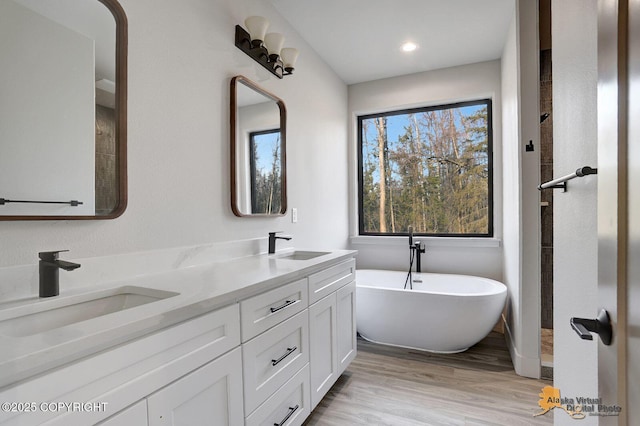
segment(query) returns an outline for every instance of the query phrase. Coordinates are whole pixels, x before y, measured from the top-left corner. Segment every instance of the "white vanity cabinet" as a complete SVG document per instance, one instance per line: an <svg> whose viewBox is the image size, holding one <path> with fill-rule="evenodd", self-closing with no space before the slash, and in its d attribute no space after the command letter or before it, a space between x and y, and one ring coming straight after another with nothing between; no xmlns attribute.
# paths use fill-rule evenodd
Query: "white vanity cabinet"
<svg viewBox="0 0 640 426"><path fill-rule="evenodd" d="M333 293L345 285L355 280L355 259L349 259L349 260L336 264L309 276L309 303L312 304Z"/></svg>
<svg viewBox="0 0 640 426"><path fill-rule="evenodd" d="M309 321L306 311L300 313L247 342L243 344L244 401L245 411L249 414L275 392L297 372L309 363Z"/></svg>
<svg viewBox="0 0 640 426"><path fill-rule="evenodd" d="M337 306L336 312L337 316L337 348L338 370L338 376L342 374L348 366L355 358L357 354L356 306L356 283L353 281L341 288L336 292Z"/></svg>
<svg viewBox="0 0 640 426"><path fill-rule="evenodd" d="M147 408L147 401L145 399L138 402L103 421L96 426L123 426L144 425L148 425Z"/></svg>
<svg viewBox="0 0 640 426"><path fill-rule="evenodd" d="M242 342L245 342L296 314L308 308L308 279L304 278L250 298L240 301Z"/></svg>
<svg viewBox="0 0 640 426"><path fill-rule="evenodd" d="M285 285L241 302L242 341L246 426L273 425L293 426L301 424L331 387L356 354L355 293L355 260L351 258L310 274L307 278Z"/></svg>
<svg viewBox="0 0 640 426"><path fill-rule="evenodd" d="M316 406L328 391L338 378L337 346L337 328L336 321L337 317L336 308L336 294L332 293L309 307L310 327L311 341L310 339L311 361L311 399L312 409Z"/></svg>
<svg viewBox="0 0 640 426"><path fill-rule="evenodd" d="M241 316L244 389L244 408L247 425L280 424L291 426L301 424L310 412L309 377L309 319L307 311L308 303L308 279L304 278L250 298L240 302Z"/></svg>
<svg viewBox="0 0 640 426"><path fill-rule="evenodd" d="M355 261L351 251L325 261L296 269L293 263L282 263L280 267L290 279L274 274L263 282L256 279L236 293L232 289L219 304L223 307L192 318L185 316L183 322L146 334L144 328L138 329L139 337L102 350L0 389L0 402L71 403L103 404L99 410L36 410L32 413L0 411L0 426L25 426L46 424L50 426L183 426L272 426L300 426L356 355L355 294ZM70 348L78 354L82 346ZM274 266L270 261L266 275ZM264 285L267 291L257 292Z"/></svg>
<svg viewBox="0 0 640 426"><path fill-rule="evenodd" d="M353 359L356 354L355 291L355 261L352 259L310 276L309 281L311 300L318 300L309 306L310 342L310 348L311 408L315 408L320 401Z"/></svg>
<svg viewBox="0 0 640 426"><path fill-rule="evenodd" d="M188 400L190 411L210 413L213 405L226 412L234 412L227 423L218 424L243 425L242 397L239 310L237 303L186 321L127 343L55 369L47 373L0 390L0 401L35 402L38 409L29 413L0 412L0 425L38 425L83 426L99 424L102 420L106 426L171 424L166 417L160 423L154 414L159 412L158 403L164 397L165 401L178 399L166 397L187 389L191 392L182 396L184 402ZM41 403L96 403L103 404L99 410L40 409ZM217 397L226 392L227 399L221 407ZM171 409L170 404L162 409Z"/></svg>
<svg viewBox="0 0 640 426"><path fill-rule="evenodd" d="M218 425L244 425L244 420L242 402L242 373L240 347L232 351L190 373L184 377L158 391L147 398L149 426Z"/></svg>
<svg viewBox="0 0 640 426"><path fill-rule="evenodd" d="M309 370L309 365L307 364L274 394L250 415L246 419L245 426L270 426L274 425L291 426L297 426L301 425L311 412L310 405Z"/></svg>

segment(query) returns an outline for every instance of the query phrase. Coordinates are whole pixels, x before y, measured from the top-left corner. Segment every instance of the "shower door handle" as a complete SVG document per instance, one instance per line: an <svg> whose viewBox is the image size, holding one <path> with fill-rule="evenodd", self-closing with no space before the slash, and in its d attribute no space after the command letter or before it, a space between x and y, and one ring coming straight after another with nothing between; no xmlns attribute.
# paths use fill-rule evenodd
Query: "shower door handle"
<svg viewBox="0 0 640 426"><path fill-rule="evenodd" d="M592 332L597 333L602 341L607 346L611 344L613 331L608 313L605 309L602 309L596 319L575 318L570 318L570 325L583 340L593 340Z"/></svg>

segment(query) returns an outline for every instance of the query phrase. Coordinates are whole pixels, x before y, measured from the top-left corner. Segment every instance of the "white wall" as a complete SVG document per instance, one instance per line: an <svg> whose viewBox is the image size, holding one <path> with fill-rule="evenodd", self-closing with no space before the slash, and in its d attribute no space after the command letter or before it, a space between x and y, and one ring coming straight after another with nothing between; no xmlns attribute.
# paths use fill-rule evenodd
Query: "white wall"
<svg viewBox="0 0 640 426"><path fill-rule="evenodd" d="M292 246L315 248L346 248L348 232L347 90L345 84L333 73L277 14L268 2L256 0L121 0L129 25L128 171L129 175L129 201L127 210L119 219L104 221L0 222L0 266L34 264L39 250L70 249L69 259L133 252L143 250L265 237L268 231L282 230L293 235ZM288 113L288 146L289 206L298 207L298 224L292 224L289 216L265 219L234 217L230 207L229 168L229 94L231 77L239 74L248 77L285 101ZM300 48L301 53L295 74L280 81L234 46L234 27L253 14L265 15L272 23L272 29L286 35L286 44Z"/></svg>
<svg viewBox="0 0 640 426"><path fill-rule="evenodd" d="M537 29L537 2L523 1L516 2L516 8L502 55L503 136L504 156L503 166L504 212L504 281L509 290L505 320L505 332L515 369L518 374L530 377L540 377L540 236L540 211L537 187L540 178L539 167L539 59ZM526 151L525 147L531 140L535 151Z"/></svg>
<svg viewBox="0 0 640 426"><path fill-rule="evenodd" d="M0 215L20 215L25 214L92 215L95 211L95 175L94 171L95 153L94 145L89 142L95 139L94 50L93 40L11 1L2 1L0 5L0 57L3 63L0 69L0 115L2 122L0 129L0 198L18 200L63 201L78 200L84 204L78 206L42 204L8 204L0 206ZM17 44L25 47L16 49Z"/></svg>
<svg viewBox="0 0 640 426"><path fill-rule="evenodd" d="M349 86L350 141L352 173L350 177L351 201L350 227L352 248L359 250L357 261L358 268L369 268L403 270L408 267L409 252L407 238L358 236L357 173L357 116L377 112L485 98L493 99L493 136L494 164L499 165L502 161L500 60L480 63L357 84ZM422 256L424 272L435 272L471 274L502 280L502 249L498 246L502 235L502 171L498 165L494 170L494 239L434 238L419 238L426 243L427 252Z"/></svg>
<svg viewBox="0 0 640 426"><path fill-rule="evenodd" d="M517 37L517 21L514 10L514 18L511 23L502 56L502 85L503 119L502 135L504 143L503 150L503 188L505 201L504 208L503 248L504 282L509 288L505 317L505 331L508 338L513 362L520 363L516 348L518 338L515 334L518 328L520 312L520 285L521 279L520 266L522 258L520 249L521 245L520 206L519 199L520 195L519 108L518 102L519 92Z"/></svg>
<svg viewBox="0 0 640 426"><path fill-rule="evenodd" d="M540 370L541 295L541 226L540 193L537 188L540 181L540 87L539 70L538 3L537 1L521 0L517 3L519 30L520 95L519 99L521 111L520 130L520 151L522 155L521 169L522 237L521 330L522 336L520 351L524 361L519 374L531 377L538 377ZM526 151L525 146L530 142L534 143L534 151Z"/></svg>
<svg viewBox="0 0 640 426"><path fill-rule="evenodd" d="M582 341L568 324L571 317L594 318L597 313L597 260L597 176L588 176L569 181L567 192L556 190L554 199L554 386L560 389L563 396L597 396L597 338L593 341ZM597 168L597 0L566 0L561 2L552 2L552 54L553 70L554 170L559 177L586 165ZM555 425L574 424L573 419L555 414ZM588 416L581 423L598 425L597 418Z"/></svg>

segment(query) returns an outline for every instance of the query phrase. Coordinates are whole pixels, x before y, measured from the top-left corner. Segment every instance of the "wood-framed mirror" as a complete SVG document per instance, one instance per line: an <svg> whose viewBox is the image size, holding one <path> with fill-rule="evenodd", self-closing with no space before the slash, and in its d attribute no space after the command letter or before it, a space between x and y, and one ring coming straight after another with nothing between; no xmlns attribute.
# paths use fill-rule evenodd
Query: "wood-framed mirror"
<svg viewBox="0 0 640 426"><path fill-rule="evenodd" d="M231 79L230 130L231 207L234 214L241 217L263 217L284 215L287 209L286 162L286 108L283 100L243 76L236 76Z"/></svg>
<svg viewBox="0 0 640 426"><path fill-rule="evenodd" d="M0 220L91 220L116 218L125 211L127 201L127 17L117 0L8 0L0 2L0 85L0 119L3 124L0 128Z"/></svg>

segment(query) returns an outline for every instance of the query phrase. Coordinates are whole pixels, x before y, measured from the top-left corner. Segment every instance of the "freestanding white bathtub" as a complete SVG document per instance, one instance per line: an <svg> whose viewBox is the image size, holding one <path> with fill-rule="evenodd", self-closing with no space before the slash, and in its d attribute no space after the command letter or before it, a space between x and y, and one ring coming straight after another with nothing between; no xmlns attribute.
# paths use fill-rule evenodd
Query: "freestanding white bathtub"
<svg viewBox="0 0 640 426"><path fill-rule="evenodd" d="M357 330L364 339L377 343L441 353L454 353L464 351L484 338L493 328L499 319L505 304L507 293L507 286L497 281L481 277L447 274L421 273L413 273L413 289L403 289L408 272L364 269L356 271Z"/></svg>

